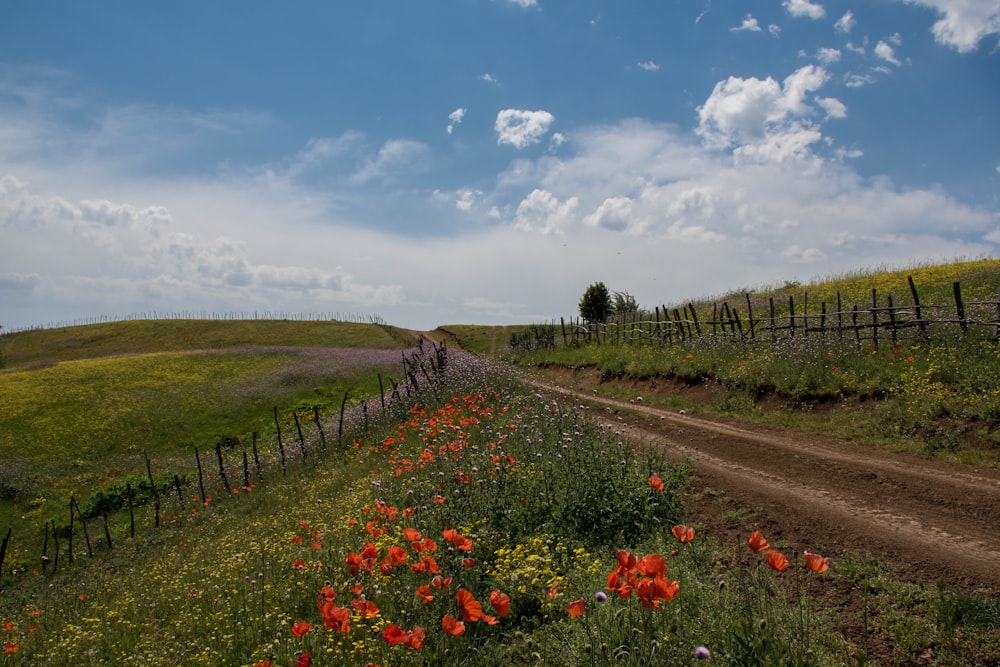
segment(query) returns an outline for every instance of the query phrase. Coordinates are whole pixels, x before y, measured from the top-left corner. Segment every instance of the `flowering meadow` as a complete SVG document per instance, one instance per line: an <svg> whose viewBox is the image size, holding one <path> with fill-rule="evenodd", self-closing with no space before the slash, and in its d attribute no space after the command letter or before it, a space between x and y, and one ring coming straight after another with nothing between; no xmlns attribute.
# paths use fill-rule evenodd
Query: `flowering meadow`
<svg viewBox="0 0 1000 667"><path fill-rule="evenodd" d="M208 495L164 508L161 528L144 527L134 540L116 536L115 546L60 568L6 575L0 601L0 665L232 665L262 667L326 665L626 665L743 664L832 665L865 663L864 651L819 601L834 584L839 563L821 554L822 545L783 544L755 531L732 543L721 543L686 518L680 499L688 471L628 442L623 425L580 406L527 390L503 368L454 354L445 379L410 400L396 400L384 417L351 421L345 447L268 474L261 482L223 494L216 483ZM908 645L899 662L915 656Z"/></svg>

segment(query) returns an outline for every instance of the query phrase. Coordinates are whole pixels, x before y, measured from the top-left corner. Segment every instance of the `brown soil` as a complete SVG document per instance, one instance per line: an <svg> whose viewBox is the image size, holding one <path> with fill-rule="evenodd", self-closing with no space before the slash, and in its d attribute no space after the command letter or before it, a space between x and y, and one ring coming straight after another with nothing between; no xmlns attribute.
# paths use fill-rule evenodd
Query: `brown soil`
<svg viewBox="0 0 1000 667"><path fill-rule="evenodd" d="M600 397L584 389L598 385L595 371L548 370L551 383L538 383L548 390L564 393L622 421L639 443L660 448L669 459L688 461L695 476L685 506L690 523L723 539L754 528L761 530L773 545L790 550L810 550L828 556L871 557L892 568L899 578L933 585L940 580L949 588L1000 593L1000 471L955 465L819 436L651 407L641 400L623 401ZM733 521L732 511L742 509L745 521Z"/></svg>

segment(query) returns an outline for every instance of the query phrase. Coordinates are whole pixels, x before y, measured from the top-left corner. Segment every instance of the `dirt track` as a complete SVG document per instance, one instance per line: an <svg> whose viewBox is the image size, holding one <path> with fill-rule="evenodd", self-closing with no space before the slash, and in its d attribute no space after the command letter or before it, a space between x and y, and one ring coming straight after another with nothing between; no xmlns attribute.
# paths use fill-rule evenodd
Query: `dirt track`
<svg viewBox="0 0 1000 667"><path fill-rule="evenodd" d="M799 550L806 549L834 557L847 551L870 555L895 566L900 577L932 584L942 578L947 587L984 589L1000 593L1000 472L948 464L808 434L720 421L657 409L635 402L618 401L539 382L538 387L572 396L574 401L586 402L594 412L601 410L624 423L638 442L662 448L670 459L685 459L693 466L696 488L712 487L734 500L736 506L754 511L751 523L777 545ZM690 520L716 531L728 529L717 503L704 501L687 504Z"/></svg>

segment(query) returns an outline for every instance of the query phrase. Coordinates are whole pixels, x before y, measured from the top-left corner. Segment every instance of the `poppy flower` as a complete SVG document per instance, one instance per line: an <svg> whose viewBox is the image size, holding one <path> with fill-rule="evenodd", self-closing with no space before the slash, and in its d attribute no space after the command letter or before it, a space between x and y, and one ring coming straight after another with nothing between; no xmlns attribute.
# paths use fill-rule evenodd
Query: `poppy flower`
<svg viewBox="0 0 1000 667"><path fill-rule="evenodd" d="M481 604L474 596L471 592L461 587L456 594L456 599L461 608L461 613L465 621L472 622L477 621L483 616L483 612Z"/></svg>
<svg viewBox="0 0 1000 667"><path fill-rule="evenodd" d="M3 628L8 632L13 632L14 628L14 627L13 623L9 620L5 620L3 623Z"/></svg>
<svg viewBox="0 0 1000 667"><path fill-rule="evenodd" d="M758 553L766 550L770 548L770 546L766 540L759 531L753 531L748 540L748 545L751 550Z"/></svg>
<svg viewBox="0 0 1000 667"><path fill-rule="evenodd" d="M404 641L405 633L402 628L394 624L391 624L384 629L382 634L384 639L391 645L401 644Z"/></svg>
<svg viewBox="0 0 1000 667"><path fill-rule="evenodd" d="M767 553L767 564L773 569L779 572L783 571L789 567L789 563L786 557L778 551L772 550Z"/></svg>
<svg viewBox="0 0 1000 667"><path fill-rule="evenodd" d="M673 527L672 532L676 539L683 543L691 542L695 535L695 530L691 527L683 525L677 525Z"/></svg>
<svg viewBox="0 0 1000 667"><path fill-rule="evenodd" d="M426 584L422 584L424 585L419 586L416 592L416 596L420 599L422 604L426 604L433 600L435 596L432 593L430 587Z"/></svg>
<svg viewBox="0 0 1000 667"><path fill-rule="evenodd" d="M255 663L254 663L253 667L273 667L273 665L271 661L264 659L266 660L261 660Z"/></svg>
<svg viewBox="0 0 1000 667"><path fill-rule="evenodd" d="M3 645L3 654L12 654L17 653L18 647L16 644L8 643Z"/></svg>
<svg viewBox="0 0 1000 667"><path fill-rule="evenodd" d="M631 596L631 586L627 581L623 580L619 577L617 572L613 571L607 576L607 590L617 593L621 598L626 599Z"/></svg>
<svg viewBox="0 0 1000 667"><path fill-rule="evenodd" d="M662 491L664 488L664 484L661 478L657 475L653 475L649 477L648 481L651 487L656 491Z"/></svg>
<svg viewBox="0 0 1000 667"><path fill-rule="evenodd" d="M304 570L308 569L308 564L301 559L296 558L293 562L293 568L299 570Z"/></svg>
<svg viewBox="0 0 1000 667"><path fill-rule="evenodd" d="M667 569L667 565L665 560L661 555L653 553L645 556L638 560L636 565L636 569L639 573L651 578L660 577L664 576Z"/></svg>
<svg viewBox="0 0 1000 667"><path fill-rule="evenodd" d="M418 626L405 633L403 640L404 645L409 648L419 650L424 646L426 635L424 629Z"/></svg>
<svg viewBox="0 0 1000 667"><path fill-rule="evenodd" d="M829 558L825 558L819 555L805 551L803 555L804 557L805 566L812 571L819 573L825 572L829 566Z"/></svg>
<svg viewBox="0 0 1000 667"><path fill-rule="evenodd" d="M585 602L584 598L580 598L567 604L567 611L570 616L575 617L581 616L585 610Z"/></svg>
<svg viewBox="0 0 1000 667"><path fill-rule="evenodd" d="M303 653L297 657L295 665L297 667L311 667L312 663L311 656L307 653Z"/></svg>
<svg viewBox="0 0 1000 667"><path fill-rule="evenodd" d="M305 621L296 621L291 628L291 633L296 637L302 637L310 632L313 628L312 624Z"/></svg>
<svg viewBox="0 0 1000 667"><path fill-rule="evenodd" d="M351 601L351 607L365 618L375 618L380 613L379 609L374 602L367 600L362 596Z"/></svg>
<svg viewBox="0 0 1000 667"><path fill-rule="evenodd" d="M440 575L435 575L437 576L433 577L431 583L432 587L441 589L450 587L452 581L452 577L444 577Z"/></svg>
<svg viewBox="0 0 1000 667"><path fill-rule="evenodd" d="M501 617L506 617L510 612L511 603L509 596L497 590L493 590L490 594L489 599L490 603L496 611Z"/></svg>
<svg viewBox="0 0 1000 667"><path fill-rule="evenodd" d="M447 634L454 637L461 636L465 631L465 624L450 614L443 616L442 623L442 628Z"/></svg>
<svg viewBox="0 0 1000 667"><path fill-rule="evenodd" d="M414 528L409 527L403 529L403 535L404 539L408 542L419 542L422 538L422 533Z"/></svg>
<svg viewBox="0 0 1000 667"><path fill-rule="evenodd" d="M618 566L617 570L619 575L626 576L634 570L637 564L637 558L630 552L626 550L619 550L616 555Z"/></svg>
<svg viewBox="0 0 1000 667"><path fill-rule="evenodd" d="M463 568L473 568L476 564L476 560L472 558L463 558L462 563Z"/></svg>

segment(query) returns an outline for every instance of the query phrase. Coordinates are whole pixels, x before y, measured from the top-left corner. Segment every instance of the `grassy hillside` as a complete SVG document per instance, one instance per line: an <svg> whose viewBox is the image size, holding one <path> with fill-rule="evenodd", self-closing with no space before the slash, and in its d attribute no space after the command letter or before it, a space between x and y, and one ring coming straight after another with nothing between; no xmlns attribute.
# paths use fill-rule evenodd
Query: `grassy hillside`
<svg viewBox="0 0 1000 667"><path fill-rule="evenodd" d="M339 409L346 392L352 401L379 393L379 375L388 389L392 378L401 378L400 350L413 340L407 336L394 336L382 326L332 322L288 322L145 321L95 325L12 334L0 337L7 368L0 372L0 510L37 518L63 510L70 492L86 499L90 489L143 468L143 452L147 450L158 468L183 473L194 469L193 449L210 452L218 441L248 445L255 430L263 437L275 433L274 410L277 406L285 428L290 428L294 410L310 421L314 405L327 414Z"/></svg>

